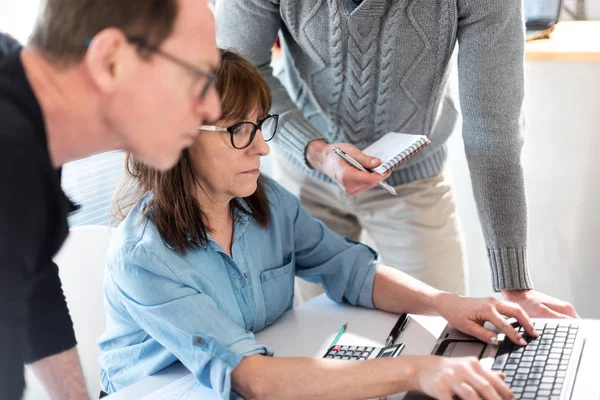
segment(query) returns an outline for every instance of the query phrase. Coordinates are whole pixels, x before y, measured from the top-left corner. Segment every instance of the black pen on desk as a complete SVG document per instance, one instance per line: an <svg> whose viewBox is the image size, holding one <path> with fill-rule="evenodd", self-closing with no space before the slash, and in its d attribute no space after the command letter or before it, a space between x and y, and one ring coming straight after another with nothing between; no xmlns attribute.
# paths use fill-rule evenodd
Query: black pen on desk
<svg viewBox="0 0 600 400"><path fill-rule="evenodd" d="M400 332L404 330L410 318L409 318L407 313L401 314L396 323L390 332L387 339L385 343L385 347L392 345L399 336Z"/></svg>

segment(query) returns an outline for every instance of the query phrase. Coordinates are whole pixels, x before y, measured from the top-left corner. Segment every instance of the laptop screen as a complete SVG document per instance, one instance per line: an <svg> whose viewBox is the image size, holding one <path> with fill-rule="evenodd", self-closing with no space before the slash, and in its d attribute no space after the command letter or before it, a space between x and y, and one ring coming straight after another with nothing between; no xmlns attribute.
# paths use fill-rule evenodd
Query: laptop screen
<svg viewBox="0 0 600 400"><path fill-rule="evenodd" d="M524 0L524 6L525 18L526 22L534 21L539 20L548 20L556 22L558 19L560 13L560 9L562 1L560 0Z"/></svg>

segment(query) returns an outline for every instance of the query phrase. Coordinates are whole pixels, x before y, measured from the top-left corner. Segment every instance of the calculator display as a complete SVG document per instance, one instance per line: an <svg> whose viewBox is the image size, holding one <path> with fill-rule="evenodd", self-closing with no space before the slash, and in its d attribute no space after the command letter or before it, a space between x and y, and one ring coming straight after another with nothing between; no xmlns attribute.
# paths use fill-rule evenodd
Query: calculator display
<svg viewBox="0 0 600 400"><path fill-rule="evenodd" d="M395 351L395 349L388 349L384 351L378 356L381 357L389 357L393 355Z"/></svg>

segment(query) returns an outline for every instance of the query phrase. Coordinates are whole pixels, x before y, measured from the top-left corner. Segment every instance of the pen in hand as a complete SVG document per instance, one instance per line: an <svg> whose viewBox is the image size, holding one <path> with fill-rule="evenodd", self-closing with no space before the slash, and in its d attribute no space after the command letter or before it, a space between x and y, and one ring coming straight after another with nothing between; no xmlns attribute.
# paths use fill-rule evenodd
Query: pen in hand
<svg viewBox="0 0 600 400"><path fill-rule="evenodd" d="M364 167L363 165L353 158L346 153L338 147L333 147L333 151L347 162L355 168L364 172L372 172ZM397 192L393 187L383 181L378 183L378 187L379 186L387 191L391 194L397 196Z"/></svg>

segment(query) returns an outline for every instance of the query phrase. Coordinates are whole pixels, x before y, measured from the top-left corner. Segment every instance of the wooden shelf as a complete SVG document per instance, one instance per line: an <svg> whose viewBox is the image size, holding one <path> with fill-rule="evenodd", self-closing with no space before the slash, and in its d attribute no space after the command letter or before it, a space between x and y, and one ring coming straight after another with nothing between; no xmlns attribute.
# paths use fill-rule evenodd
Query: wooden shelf
<svg viewBox="0 0 600 400"><path fill-rule="evenodd" d="M552 34L549 39L542 39L531 41L526 44L526 59L530 61L552 61L575 62L600 62L600 21L578 21L576 22L560 22Z"/></svg>

